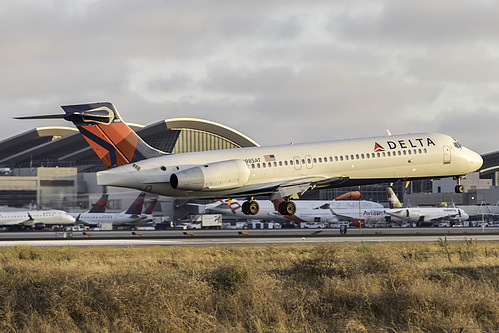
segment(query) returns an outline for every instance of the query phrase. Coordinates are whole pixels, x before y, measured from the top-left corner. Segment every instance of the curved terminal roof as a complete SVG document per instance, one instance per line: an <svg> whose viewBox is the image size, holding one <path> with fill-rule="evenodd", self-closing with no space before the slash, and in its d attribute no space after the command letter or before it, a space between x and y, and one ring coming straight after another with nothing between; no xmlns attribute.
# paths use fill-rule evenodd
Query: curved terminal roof
<svg viewBox="0 0 499 333"><path fill-rule="evenodd" d="M192 129L209 132L223 137L231 141L237 145L241 147L257 147L260 145L247 136L227 126L211 121L201 119L189 118L172 118L164 121L167 127L171 129Z"/></svg>
<svg viewBox="0 0 499 333"><path fill-rule="evenodd" d="M0 142L0 166L7 167L56 166L78 166L80 170L95 171L104 169L103 165L76 128L68 127L40 127L4 140ZM245 135L227 126L206 120L190 118L179 118L160 121L147 126L136 124L128 124L143 140L153 147L168 152L184 152L231 148L259 146L256 142Z"/></svg>

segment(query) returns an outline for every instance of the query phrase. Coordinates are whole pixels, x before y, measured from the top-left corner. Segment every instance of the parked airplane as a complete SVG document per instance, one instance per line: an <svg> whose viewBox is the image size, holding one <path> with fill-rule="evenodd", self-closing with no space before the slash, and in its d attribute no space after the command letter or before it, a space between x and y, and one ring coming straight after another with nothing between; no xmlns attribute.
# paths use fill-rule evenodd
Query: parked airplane
<svg viewBox="0 0 499 333"><path fill-rule="evenodd" d="M36 211L31 211L0 212L0 225L7 225L12 226L16 225L25 226L32 226L37 223L40 223L52 225L60 225L74 223L76 219L65 212L60 210L44 210Z"/></svg>
<svg viewBox="0 0 499 333"><path fill-rule="evenodd" d="M479 169L483 162L480 155L462 146L452 137L439 133L398 135L324 142L233 149L176 154L168 154L151 147L123 122L113 104L105 102L88 104L62 106L66 115L19 117L23 119L44 119L63 118L74 123L87 141L109 170L97 172L98 185L125 187L177 198L221 198L248 197L241 208L245 214L256 215L260 207L253 197L259 195L270 195L271 199L286 198L279 206L279 212L284 215L294 215L297 206L289 198L294 195L311 189L370 184L406 180L453 176L457 181L456 191L465 192L460 182L461 176Z"/></svg>
<svg viewBox="0 0 499 333"><path fill-rule="evenodd" d="M106 222L110 222L114 225L132 225L144 223L144 221L148 216L142 214L142 210L144 202L145 195L144 191L138 196L127 210L123 212L119 213L71 213L69 214L75 218L77 223L79 222L84 224L93 225L100 223Z"/></svg>
<svg viewBox="0 0 499 333"><path fill-rule="evenodd" d="M402 207L391 187L387 188L389 196L396 199L395 202L398 202L399 207L386 210L386 213L401 219L417 223L417 226L430 223L439 222L443 220L458 221L464 221L469 218L468 214L463 210L459 208L435 207L428 207L406 208Z"/></svg>

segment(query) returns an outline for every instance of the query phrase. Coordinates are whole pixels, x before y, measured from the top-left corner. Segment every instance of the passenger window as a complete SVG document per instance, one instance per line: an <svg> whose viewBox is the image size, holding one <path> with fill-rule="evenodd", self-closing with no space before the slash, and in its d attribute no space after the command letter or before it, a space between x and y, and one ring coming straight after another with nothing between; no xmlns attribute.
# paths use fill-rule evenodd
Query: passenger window
<svg viewBox="0 0 499 333"><path fill-rule="evenodd" d="M418 151L420 155L422 152L422 150L420 149Z"/></svg>
<svg viewBox="0 0 499 333"><path fill-rule="evenodd" d="M252 164L252 169L255 169L255 164Z"/></svg>
<svg viewBox="0 0 499 333"><path fill-rule="evenodd" d="M322 161L322 158L319 158L319 163L323 162Z"/></svg>
<svg viewBox="0 0 499 333"><path fill-rule="evenodd" d="M283 165L281 160L280 162L279 160L279 166L282 166Z"/></svg>
<svg viewBox="0 0 499 333"><path fill-rule="evenodd" d="M349 159L348 155L345 155L345 160L349 160Z"/></svg>
<svg viewBox="0 0 499 333"><path fill-rule="evenodd" d="M277 167L277 162L274 162L274 167Z"/></svg>
<svg viewBox="0 0 499 333"><path fill-rule="evenodd" d="M404 149L403 154L404 155L406 155L406 151Z"/></svg>
<svg viewBox="0 0 499 333"><path fill-rule="evenodd" d="M257 168L260 168L260 163L257 163Z"/></svg>
<svg viewBox="0 0 499 333"><path fill-rule="evenodd" d="M364 159L365 157L365 155L363 154L361 154L361 158Z"/></svg>
<svg viewBox="0 0 499 333"><path fill-rule="evenodd" d="M262 167L265 168L266 167L266 163L262 163Z"/></svg>
<svg viewBox="0 0 499 333"><path fill-rule="evenodd" d="M359 154L356 154L356 159L359 159Z"/></svg>
<svg viewBox="0 0 499 333"><path fill-rule="evenodd" d="M398 151L398 155L401 156L401 151Z"/></svg>
<svg viewBox="0 0 499 333"><path fill-rule="evenodd" d="M335 156L335 161L338 161L338 156Z"/></svg>
<svg viewBox="0 0 499 333"><path fill-rule="evenodd" d="M340 161L343 161L343 156L340 156Z"/></svg>
<svg viewBox="0 0 499 333"><path fill-rule="evenodd" d="M285 166L289 165L288 164L288 161L284 161Z"/></svg>
<svg viewBox="0 0 499 333"><path fill-rule="evenodd" d="M366 155L367 158L370 158L370 154L368 152Z"/></svg>
<svg viewBox="0 0 499 333"><path fill-rule="evenodd" d="M375 153L372 153L372 158L375 158Z"/></svg>
<svg viewBox="0 0 499 333"><path fill-rule="evenodd" d="M427 149L425 147L423 151L425 152L423 153L427 153Z"/></svg>
<svg viewBox="0 0 499 333"><path fill-rule="evenodd" d="M412 154L411 150L408 150L408 154L411 155Z"/></svg>
<svg viewBox="0 0 499 333"><path fill-rule="evenodd" d="M305 164L305 159L302 159L302 164Z"/></svg>
<svg viewBox="0 0 499 333"><path fill-rule="evenodd" d="M380 157L380 153L378 151L377 155L378 159Z"/></svg>
<svg viewBox="0 0 499 333"><path fill-rule="evenodd" d="M350 155L351 160L354 160L354 155Z"/></svg>
<svg viewBox="0 0 499 333"><path fill-rule="evenodd" d="M290 160L290 165L293 165L293 160Z"/></svg>
<svg viewBox="0 0 499 333"><path fill-rule="evenodd" d="M391 156L390 152L387 152L387 156L390 157Z"/></svg>
<svg viewBox="0 0 499 333"><path fill-rule="evenodd" d="M315 157L313 160L314 163L317 163L317 161Z"/></svg>

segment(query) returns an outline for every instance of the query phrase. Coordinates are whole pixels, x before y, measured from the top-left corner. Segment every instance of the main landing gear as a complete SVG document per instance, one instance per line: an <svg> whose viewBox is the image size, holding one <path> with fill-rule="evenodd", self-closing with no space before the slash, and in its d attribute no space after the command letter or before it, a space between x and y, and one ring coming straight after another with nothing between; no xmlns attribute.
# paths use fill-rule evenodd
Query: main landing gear
<svg viewBox="0 0 499 333"><path fill-rule="evenodd" d="M259 211L259 205L255 200L254 202L252 196L251 198L247 198L249 199L243 203L242 208L242 212L246 215L256 215Z"/></svg>
<svg viewBox="0 0 499 333"><path fill-rule="evenodd" d="M278 212L282 215L293 215L295 214L297 209L295 203L291 201L289 201L289 197L285 198L285 201L281 202L278 207Z"/></svg>
<svg viewBox="0 0 499 333"><path fill-rule="evenodd" d="M280 203L278 208L278 212L283 215L293 215L295 214L297 210L296 205L294 202L289 201L289 197L284 199L286 200ZM259 211L259 204L250 197L242 205L242 212L246 215L256 215Z"/></svg>
<svg viewBox="0 0 499 333"><path fill-rule="evenodd" d="M461 184L461 182L462 176L456 176L452 178L457 181L457 185L455 187L455 193L457 193L461 194L465 192L465 186Z"/></svg>

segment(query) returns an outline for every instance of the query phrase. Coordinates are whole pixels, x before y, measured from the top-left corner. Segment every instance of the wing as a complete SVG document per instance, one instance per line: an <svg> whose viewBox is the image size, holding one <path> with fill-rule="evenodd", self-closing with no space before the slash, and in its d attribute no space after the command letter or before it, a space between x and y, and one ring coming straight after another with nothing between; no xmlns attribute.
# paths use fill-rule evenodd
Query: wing
<svg viewBox="0 0 499 333"><path fill-rule="evenodd" d="M270 200L274 200L294 195L295 194L302 194L308 190L311 189L336 185L343 183L350 179L349 177L345 176L339 176L337 177L307 177L290 180L279 184L273 188L270 189L271 195Z"/></svg>
<svg viewBox="0 0 499 333"><path fill-rule="evenodd" d="M338 217L342 219L342 220L346 220L350 221L354 219L349 215L343 214L339 211L336 211L332 209L330 209L333 214Z"/></svg>

